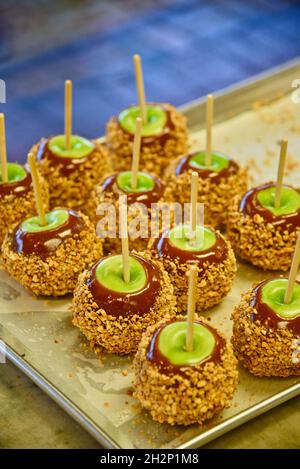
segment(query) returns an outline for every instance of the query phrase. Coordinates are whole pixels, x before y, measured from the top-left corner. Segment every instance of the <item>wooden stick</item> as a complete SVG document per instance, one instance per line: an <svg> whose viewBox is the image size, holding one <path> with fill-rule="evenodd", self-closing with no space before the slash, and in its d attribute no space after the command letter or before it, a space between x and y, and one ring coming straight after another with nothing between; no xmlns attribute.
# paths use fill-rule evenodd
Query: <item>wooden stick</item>
<svg viewBox="0 0 300 469"><path fill-rule="evenodd" d="M209 94L207 97L206 118L206 147L205 162L206 166L210 166L212 161L212 155L211 157L212 149L212 132L213 118L213 114L214 100L213 95Z"/></svg>
<svg viewBox="0 0 300 469"><path fill-rule="evenodd" d="M293 288L296 280L297 275L300 262L300 230L299 232L294 253L288 280L288 285L285 294L284 299L284 303L289 304L291 301L293 292Z"/></svg>
<svg viewBox="0 0 300 469"><path fill-rule="evenodd" d="M139 116L136 120L136 125L134 141L133 148L132 171L132 173L131 184L133 189L136 189L137 185L137 180L139 164L140 156L141 138L142 120Z"/></svg>
<svg viewBox="0 0 300 469"><path fill-rule="evenodd" d="M1 159L1 163L2 181L4 182L8 182L7 161L6 141L5 122L5 118L3 113L1 113L0 116L0 147Z"/></svg>
<svg viewBox="0 0 300 469"><path fill-rule="evenodd" d="M133 57L135 72L137 88L138 95L139 105L141 112L143 123L146 124L148 120L147 115L146 101L143 76L141 61L140 55L136 54Z"/></svg>
<svg viewBox="0 0 300 469"><path fill-rule="evenodd" d="M281 204L281 198L282 186L284 174L285 164L287 151L287 147L288 143L287 139L283 139L281 143L280 157L277 176L276 190L275 195L274 206L275 208L279 208Z"/></svg>
<svg viewBox="0 0 300 469"><path fill-rule="evenodd" d="M43 201L42 201L40 185L37 172L35 155L33 153L29 153L28 156L28 162L30 166L33 185L34 189L36 205L39 217L41 227L47 225L44 208Z"/></svg>
<svg viewBox="0 0 300 469"><path fill-rule="evenodd" d="M197 273L197 267L198 266L194 265L190 267L189 275L188 298L187 326L186 345L186 351L191 352L193 351L194 319L195 315L196 297Z"/></svg>
<svg viewBox="0 0 300 469"><path fill-rule="evenodd" d="M122 245L123 267L123 277L125 282L128 283L130 282L130 259L129 254L128 237L127 214L127 206L126 204L121 202L119 210L120 210L120 232Z"/></svg>
<svg viewBox="0 0 300 469"><path fill-rule="evenodd" d="M65 83L65 133L66 145L66 149L70 149L71 145L72 125L72 81L70 80L66 80Z"/></svg>
<svg viewBox="0 0 300 469"><path fill-rule="evenodd" d="M198 187L198 173L194 171L192 172L191 183L191 196L190 200L191 208L191 240L194 240L196 236L197 216L197 209Z"/></svg>

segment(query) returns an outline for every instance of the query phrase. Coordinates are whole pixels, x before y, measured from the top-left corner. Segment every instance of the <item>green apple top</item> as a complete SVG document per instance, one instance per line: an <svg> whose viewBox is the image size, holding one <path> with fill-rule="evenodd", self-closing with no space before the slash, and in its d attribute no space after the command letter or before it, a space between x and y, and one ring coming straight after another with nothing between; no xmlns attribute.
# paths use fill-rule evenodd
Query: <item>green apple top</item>
<svg viewBox="0 0 300 469"><path fill-rule="evenodd" d="M141 133L142 137L158 136L163 133L165 127L167 122L167 115L165 110L161 106L155 105L147 105L147 116L148 118L147 123L142 123L142 129ZM119 116L119 123L122 128L129 133L134 134L135 132L136 121L137 117L141 117L140 107L134 106L129 108L122 111Z"/></svg>
<svg viewBox="0 0 300 469"><path fill-rule="evenodd" d="M66 148L66 142L65 135L58 135L49 139L48 144L48 148L54 155L62 158L79 159L83 158L89 155L94 149L94 145L91 141L77 135L71 135L71 145L69 149Z"/></svg>
<svg viewBox="0 0 300 469"><path fill-rule="evenodd" d="M187 330L187 321L175 321L162 328L158 337L158 346L160 354L167 359L170 364L178 366L189 366L199 364L212 356L215 348L216 342L215 337L211 330L203 324L196 322L194 324L193 347L193 351L189 352L185 349Z"/></svg>

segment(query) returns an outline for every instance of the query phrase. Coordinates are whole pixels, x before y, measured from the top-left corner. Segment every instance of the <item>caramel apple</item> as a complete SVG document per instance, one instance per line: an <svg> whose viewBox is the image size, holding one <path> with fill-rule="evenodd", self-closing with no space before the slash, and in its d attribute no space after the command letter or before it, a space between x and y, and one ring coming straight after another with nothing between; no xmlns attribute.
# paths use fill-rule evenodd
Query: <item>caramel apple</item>
<svg viewBox="0 0 300 469"><path fill-rule="evenodd" d="M95 215L90 197L92 191L96 183L104 176L112 171L111 162L105 147L96 140L91 141L78 135L71 134L71 124L66 126L65 134L53 136L45 139L43 138L38 144L34 145L31 151L35 154L38 164L38 168L49 184L50 192L50 204L51 208L59 206L67 207L82 211L93 219ZM66 108L65 115L70 115ZM66 87L66 96L68 96L67 89Z"/></svg>
<svg viewBox="0 0 300 469"><path fill-rule="evenodd" d="M133 106L124 110L117 116L113 116L107 124L106 135L106 141L111 154L114 169L118 171L125 171L130 169L132 152L136 122L136 118L139 116L143 117L141 153L141 167L146 171L162 176L166 168L172 159L179 155L186 153L188 137L187 133L186 118L175 107L165 103L146 103L144 93L144 86L139 87L139 83L143 82L139 56L134 57L135 62L139 97L139 106Z"/></svg>
<svg viewBox="0 0 300 469"><path fill-rule="evenodd" d="M97 185L94 193L95 205L97 208L101 204L111 204L115 207L116 221L116 233L110 237L101 233L99 228L101 221L101 216L97 216L96 221L100 222L97 226L97 231L99 236L104 238L104 253L115 253L120 252L121 241L118 236L119 228L119 211L120 201L122 200L121 196L127 196L127 202L129 210L128 216L129 222L129 238L134 245L136 251L145 251L151 232L151 204L158 204L163 203L164 185L158 177L143 171L138 171L136 187L132 188L132 171L123 171L125 172L115 173L105 178L101 184ZM131 226L131 221L141 215L146 222L137 227L134 223ZM143 204L143 211L141 211L138 204Z"/></svg>
<svg viewBox="0 0 300 469"><path fill-rule="evenodd" d="M205 160L206 156L206 151L200 151L178 158L170 164L165 173L166 181L166 186L165 197L166 201L178 202L183 205L189 201L190 192L191 176L193 171L197 171L199 179L198 200L199 203L204 203L205 217L206 223L216 228L223 227L227 225L229 209L232 199L236 196L243 194L247 188L248 180L247 171L239 166L238 163L223 153L212 151L210 164L206 164Z"/></svg>
<svg viewBox="0 0 300 469"><path fill-rule="evenodd" d="M15 163L7 163L8 180L5 183L2 178L2 171L0 175L0 245L2 245L4 239L9 230L11 229L24 218L36 214L36 209L35 200L31 174L28 167ZM47 210L49 205L49 196L48 185L44 178L40 174L39 176L41 188L41 194L45 210Z"/></svg>
<svg viewBox="0 0 300 469"><path fill-rule="evenodd" d="M71 209L59 208L45 214L45 224L42 225L38 216L25 219L8 234L3 244L3 268L24 287L37 295L60 296L73 291L79 274L102 254L102 248L101 241L96 235L94 227L87 217Z"/></svg>
<svg viewBox="0 0 300 469"><path fill-rule="evenodd" d="M4 114L0 113L0 155L1 159L0 172L0 248L5 237L6 233L25 217L35 214L36 210L35 199L31 174L28 167L15 163L7 162L6 136L5 129L5 119ZM42 176L38 175L41 188L41 200L46 210L48 209L49 201L48 185Z"/></svg>
<svg viewBox="0 0 300 469"><path fill-rule="evenodd" d="M186 224L178 224L169 230L165 230L158 239L152 239L148 246L153 256L161 260L166 270L169 274L174 287L174 293L176 297L178 311L181 312L186 308L187 296L187 274L190 264L196 264L198 272L198 278L196 298L197 311L202 311L213 306L217 305L230 290L236 271L236 263L234 254L229 242L217 231L210 227L199 225L196 226L195 240L191 242L190 233L190 225Z"/></svg>
<svg viewBox="0 0 300 469"><path fill-rule="evenodd" d="M152 325L161 319L175 314L175 299L173 295L173 289L168 275L164 270L161 262L152 260L147 256L134 253L129 256L129 280L125 281L123 259L121 255L113 255L102 258L80 276L74 295L72 307L73 315L73 324L79 328L94 348L118 354L129 354L136 351L142 334L148 326Z"/></svg>
<svg viewBox="0 0 300 469"><path fill-rule="evenodd" d="M161 423L168 423L172 425L188 425L196 423L201 424L229 406L237 385L238 374L236 368L236 361L230 344L226 342L224 336L210 325L202 318L195 315L193 325L193 348L190 352L186 350L187 325L185 316L177 316L176 319L164 319L148 328L141 341L134 362L135 379L134 384L134 395L145 409L149 410L153 419Z"/></svg>
<svg viewBox="0 0 300 469"><path fill-rule="evenodd" d="M290 302L285 303L284 298L288 283L288 278L277 277L261 282L244 294L240 303L235 309L232 316L233 322L233 331L232 342L236 356L243 366L256 376L277 376L281 377L300 376L300 282L295 282Z"/></svg>
<svg viewBox="0 0 300 469"><path fill-rule="evenodd" d="M288 185L282 185L281 202L279 207L274 207L274 201L276 189L276 183L268 183L263 185L253 188L241 197L235 199L233 203L229 218L228 231L228 237L237 255L252 264L265 270L288 270L291 260L297 237L300 227L300 191Z"/></svg>

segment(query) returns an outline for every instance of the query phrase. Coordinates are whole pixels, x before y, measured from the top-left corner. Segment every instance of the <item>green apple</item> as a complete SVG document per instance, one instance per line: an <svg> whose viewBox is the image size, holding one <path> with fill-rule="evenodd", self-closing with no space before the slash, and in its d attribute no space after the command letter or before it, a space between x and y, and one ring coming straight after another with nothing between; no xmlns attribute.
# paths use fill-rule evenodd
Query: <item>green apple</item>
<svg viewBox="0 0 300 469"><path fill-rule="evenodd" d="M300 284L296 282L293 288L293 292L291 302L287 304L283 302L288 283L288 279L284 278L277 278L279 279L274 279L268 282L262 286L261 295L261 301L274 311L277 315L283 319L294 319L300 315Z"/></svg>
<svg viewBox="0 0 300 469"><path fill-rule="evenodd" d="M68 220L69 214L68 210L64 209L57 209L46 213L45 218L46 216L47 225L44 226L40 225L40 220L38 216L31 217L25 220L21 223L21 228L23 232L30 233L34 233L43 232L47 231L54 230L65 224Z"/></svg>
<svg viewBox="0 0 300 469"><path fill-rule="evenodd" d="M27 174L25 169L23 166L16 163L7 163L8 182L11 183L23 180L25 178ZM3 183L2 176L2 169L0 166L0 183Z"/></svg>
<svg viewBox="0 0 300 469"><path fill-rule="evenodd" d="M147 105L147 123L142 123L142 128L141 135L145 137L159 135L162 133L167 121L166 111L160 106ZM134 135L136 126L136 121L137 117L141 117L141 112L139 106L135 106L124 110L120 113L119 118L119 122L122 128L128 132Z"/></svg>
<svg viewBox="0 0 300 469"><path fill-rule="evenodd" d="M92 152L94 148L94 144L91 141L77 135L71 135L71 145L69 149L66 148L66 140L65 135L58 135L51 138L48 143L48 147L52 153L53 153L57 156L64 158L77 159L83 158Z"/></svg>
<svg viewBox="0 0 300 469"><path fill-rule="evenodd" d="M138 172L137 177L137 184L136 188L132 189L132 174L131 170L126 172L122 172L118 175L117 180L117 184L122 191L127 192L147 192L152 190L154 186L154 182L153 178L149 174L142 172Z"/></svg>
<svg viewBox="0 0 300 469"><path fill-rule="evenodd" d="M125 282L123 275L123 260L122 255L114 255L103 259L99 264L96 270L96 278L98 282L106 288L115 292L124 293L135 293L143 289L147 282L147 274L144 267L138 259L132 256L129 257L130 267L130 282Z"/></svg>
<svg viewBox="0 0 300 469"><path fill-rule="evenodd" d="M211 165L207 166L205 163L205 159L206 155L205 151L201 151L192 156L192 157L189 161L189 166L197 170L210 170L214 172L219 172L228 167L230 161L229 157L222 153L218 152L213 152L211 155Z"/></svg>
<svg viewBox="0 0 300 469"><path fill-rule="evenodd" d="M187 330L187 321L178 321L167 325L163 328L159 334L158 343L158 347L161 354L168 359L168 361L174 365L181 366L189 366L198 364L212 355L215 347L215 338L213 333L208 328L201 324L194 322L193 351L189 352L185 350Z"/></svg>
<svg viewBox="0 0 300 469"><path fill-rule="evenodd" d="M276 187L275 185L261 190L257 193L257 198L260 204L274 215L277 216L282 216L291 214L299 211L300 207L300 193L294 189L288 186L283 186L282 188L280 206L276 209L274 205L275 197Z"/></svg>
<svg viewBox="0 0 300 469"><path fill-rule="evenodd" d="M195 240L191 243L190 234L191 226L188 224L179 224L172 228L169 233L169 243L175 247L183 251L188 251L192 252L197 251L204 251L210 249L216 242L216 236L213 230L210 229L210 228L199 225L196 226L196 233Z"/></svg>

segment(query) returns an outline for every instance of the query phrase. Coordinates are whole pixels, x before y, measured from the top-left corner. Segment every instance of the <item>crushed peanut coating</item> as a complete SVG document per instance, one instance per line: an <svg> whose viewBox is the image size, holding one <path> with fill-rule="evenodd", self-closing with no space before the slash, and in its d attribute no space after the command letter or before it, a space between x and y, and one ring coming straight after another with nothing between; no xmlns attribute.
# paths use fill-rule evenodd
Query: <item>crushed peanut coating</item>
<svg viewBox="0 0 300 469"><path fill-rule="evenodd" d="M257 376L275 376L279 377L300 376L300 362L296 363L292 361L296 346L296 342L300 340L300 336L298 336L290 330L285 328L269 328L262 324L257 319L254 323L251 319L252 314L257 314L257 310L251 305L254 295L254 290L252 288L242 295L242 299L238 306L234 309L232 316L233 322L233 334L231 339L235 354L241 364L253 374Z"/></svg>
<svg viewBox="0 0 300 469"><path fill-rule="evenodd" d="M169 321L165 319L148 328L141 341L133 363L135 373L134 388L134 397L138 399L143 407L149 411L153 419L161 423L168 423L172 425L188 425L196 423L202 424L229 406L238 382L237 361L234 356L230 343L225 342L221 350L220 361L208 361L202 364L190 366L184 374L175 371L174 374L166 373L156 364L147 359L147 352L154 333L159 327ZM195 320L200 320L204 323L209 324L203 318L196 315ZM186 319L186 316L178 316L177 319ZM225 340L224 336L218 331L219 335Z"/></svg>
<svg viewBox="0 0 300 469"><path fill-rule="evenodd" d="M215 182L208 177L202 178L199 173L198 182L198 203L204 203L204 216L205 224L213 226L215 228L221 228L226 227L229 209L231 200L237 195L241 195L247 190L248 184L248 174L246 169L239 168L237 173L231 175L227 178L223 178L219 181ZM166 182L165 199L170 202L177 202L183 205L190 202L191 180L192 169L177 176L175 172L177 166L181 158L179 157L169 165L165 173Z"/></svg>
<svg viewBox="0 0 300 469"><path fill-rule="evenodd" d="M228 229L227 234L235 252L239 257L264 270L278 270L287 271L290 267L293 254L295 247L299 229L298 230L288 231L266 221L259 214L255 214L253 218L239 210L240 198L236 197L232 202L228 220Z"/></svg>
<svg viewBox="0 0 300 469"><path fill-rule="evenodd" d="M50 195L50 209L59 206L71 208L81 212L89 216L93 219L93 211L94 207L90 205L90 199L91 193L95 186L104 176L112 171L111 162L106 148L95 140L93 142L95 147L91 155L82 162L76 164L76 169L66 175L60 172L64 165L55 164L49 159L43 158L37 162L38 167L41 173L49 183ZM40 142L30 150L36 155Z"/></svg>
<svg viewBox="0 0 300 469"><path fill-rule="evenodd" d="M175 306L176 302L173 293L173 289L168 275L163 268L162 263L152 260L149 255L142 253L143 258L147 258L157 266L159 270L161 279L161 289L149 313L143 315L135 314L129 314L126 316L114 316L107 314L105 310L96 303L92 294L86 283L89 273L87 270L80 275L74 294L72 306L73 320L73 324L78 327L85 336L90 342L91 347L97 352L105 350L111 353L120 354L130 354L136 351L143 332L151 325L165 317L169 318L175 316L176 312Z"/></svg>
<svg viewBox="0 0 300 469"><path fill-rule="evenodd" d="M153 140L154 141L146 145L142 139L140 159L140 169L162 176L165 169L171 160L182 154L186 154L188 147L188 136L186 122L186 118L173 106L169 104L162 104L169 113L170 120L173 126L168 134L162 139L158 138ZM118 171L130 170L131 168L133 145L133 135L123 130L119 124L116 115L110 119L107 125L106 134L106 139L109 150L111 154L114 169Z"/></svg>
<svg viewBox="0 0 300 469"><path fill-rule="evenodd" d="M14 230L11 230L7 235L3 244L3 268L15 279L23 286L37 295L56 296L64 295L73 291L76 285L79 274L89 265L96 261L102 254L102 244L100 239L96 236L95 229L89 219L85 215L81 215L85 222L85 228L79 233L66 238L49 256L43 258L36 254L25 255L14 251L12 243Z"/></svg>

